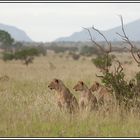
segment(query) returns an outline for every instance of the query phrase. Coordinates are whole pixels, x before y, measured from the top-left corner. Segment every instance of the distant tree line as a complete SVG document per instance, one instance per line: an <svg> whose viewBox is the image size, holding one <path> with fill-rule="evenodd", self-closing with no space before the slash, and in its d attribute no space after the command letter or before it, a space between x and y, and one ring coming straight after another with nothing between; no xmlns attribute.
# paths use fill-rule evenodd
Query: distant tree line
<svg viewBox="0 0 140 140"><path fill-rule="evenodd" d="M4 50L2 53L2 59L5 61L16 60L20 60L27 66L31 63L33 63L34 58L37 56L43 55L44 57L47 53L47 49L42 46L36 47L30 46L30 47L22 45L24 44L20 42L16 42L11 36L8 32L1 30L0 31L0 48Z"/></svg>
<svg viewBox="0 0 140 140"><path fill-rule="evenodd" d="M72 46L71 43L60 43L56 42L56 43L53 42L48 45L45 45L45 43L38 44L36 43L25 44L24 42L18 42L14 40L8 32L1 30L0 31L0 47L3 51L2 55L2 59L5 61L12 60L20 60L22 61L27 65L33 62L34 58L37 56L43 55L44 57L47 53L47 50L50 50L55 52L56 54L68 52L69 56L71 56L74 60L78 60L80 57L81 56L90 57L94 55L98 56L102 55L101 51L93 44L88 44L87 42L87 46L85 43L72 43ZM112 52L125 52L129 51L126 47L122 46L121 47L122 43L121 42L117 43L115 42L113 47L112 48ZM105 48L106 42L101 42L102 46ZM136 50L134 49L134 51L138 51ZM92 61L94 61L93 59Z"/></svg>
<svg viewBox="0 0 140 140"><path fill-rule="evenodd" d="M67 51L74 52L78 51L78 48L76 47L68 47L60 46L54 45L56 46L53 45L46 48L49 50L51 50L55 52L56 53L63 53Z"/></svg>

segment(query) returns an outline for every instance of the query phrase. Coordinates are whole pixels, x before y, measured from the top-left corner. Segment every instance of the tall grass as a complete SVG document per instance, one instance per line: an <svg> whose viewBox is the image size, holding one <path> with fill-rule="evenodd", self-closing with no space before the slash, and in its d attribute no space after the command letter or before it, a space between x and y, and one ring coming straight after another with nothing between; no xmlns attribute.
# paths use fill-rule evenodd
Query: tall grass
<svg viewBox="0 0 140 140"><path fill-rule="evenodd" d="M108 114L105 112L88 112L84 111L73 115L66 114L65 112L60 112L56 105L55 92L51 91L47 88L49 82L54 78L59 78L63 80L65 84L78 99L80 95L74 91L73 87L78 80L83 80L89 87L95 80L99 81L95 75L95 73L100 73L92 63L89 58L83 61L82 57L79 61L76 61L62 57L61 58L56 55L51 54L47 56L35 59L34 63L27 67L20 63L20 61L16 61L6 62L0 61L0 76L6 75L10 77L8 81L0 81L0 137L66 137L131 137L129 136L136 137L140 136L140 113L136 110L128 112L121 106L117 106L112 113ZM126 73L131 73L127 68L131 68L132 71L131 76L138 70L134 63L130 65L126 65ZM123 56L125 62L126 55ZM53 67L49 64L52 63ZM132 70L132 65L134 66ZM129 78L130 74L129 75L127 78Z"/></svg>

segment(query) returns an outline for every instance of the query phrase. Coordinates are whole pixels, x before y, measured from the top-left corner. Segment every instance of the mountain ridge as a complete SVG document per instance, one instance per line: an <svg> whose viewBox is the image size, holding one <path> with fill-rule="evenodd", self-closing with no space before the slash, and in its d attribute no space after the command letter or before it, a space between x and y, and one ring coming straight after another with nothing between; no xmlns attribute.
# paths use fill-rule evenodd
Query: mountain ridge
<svg viewBox="0 0 140 140"><path fill-rule="evenodd" d="M3 30L8 32L11 36L13 38L17 41L26 42L32 42L32 40L27 34L25 31L15 26L9 25L2 23L0 23L0 30Z"/></svg>
<svg viewBox="0 0 140 140"><path fill-rule="evenodd" d="M124 24L125 31L129 38L133 41L140 41L140 19L138 19L133 21L132 21L126 24ZM81 41L82 42L88 41L90 40L88 32L85 29L81 30L82 31L72 33L70 36L57 38L57 39L53 41L57 42L61 42L64 41L64 42L68 41L77 42ZM121 34L122 34L121 26L118 25L118 26L111 28L107 30L101 30L101 31L106 37L109 41L121 41L121 38L115 33L117 32ZM97 31L92 31L93 38L97 41L104 41L103 37L96 32Z"/></svg>

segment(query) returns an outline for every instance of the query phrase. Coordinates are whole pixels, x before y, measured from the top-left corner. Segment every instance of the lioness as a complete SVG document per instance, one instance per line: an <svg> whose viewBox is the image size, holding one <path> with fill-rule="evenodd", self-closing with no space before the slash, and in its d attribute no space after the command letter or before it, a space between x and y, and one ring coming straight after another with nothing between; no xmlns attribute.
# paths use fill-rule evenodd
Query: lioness
<svg viewBox="0 0 140 140"><path fill-rule="evenodd" d="M52 91L53 89L57 91L57 96L58 94L57 99L57 104L59 107L61 111L63 107L63 109L66 108L69 113L71 113L75 112L78 108L79 107L78 104L77 99L75 97L64 84L60 79L53 79L48 86Z"/></svg>
<svg viewBox="0 0 140 140"><path fill-rule="evenodd" d="M79 103L80 109L84 109L84 108L88 109L89 107L90 111L94 109L97 109L97 99L96 98L91 92L83 81L78 81L78 82L74 87L73 89L76 91L81 91L82 92L81 96L79 100Z"/></svg>
<svg viewBox="0 0 140 140"><path fill-rule="evenodd" d="M102 103L106 105L109 104L111 104L113 100L113 97L111 93L108 88L100 84L96 81L95 81L92 86L91 85L90 91L94 92L94 94L96 97L98 101L98 103Z"/></svg>

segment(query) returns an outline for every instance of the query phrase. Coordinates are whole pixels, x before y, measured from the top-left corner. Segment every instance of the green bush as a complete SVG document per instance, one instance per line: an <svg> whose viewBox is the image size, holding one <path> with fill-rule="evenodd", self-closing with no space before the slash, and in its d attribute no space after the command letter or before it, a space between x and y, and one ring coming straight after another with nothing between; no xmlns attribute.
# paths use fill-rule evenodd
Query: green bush
<svg viewBox="0 0 140 140"><path fill-rule="evenodd" d="M105 54L101 55L99 55L95 58L92 59L92 61L97 68L101 69L105 69L107 67L105 66L110 67L111 66L113 61L115 57L114 55L110 55L108 56Z"/></svg>
<svg viewBox="0 0 140 140"><path fill-rule="evenodd" d="M69 54L73 59L74 60L78 60L80 57L80 55L73 52L69 52Z"/></svg>
<svg viewBox="0 0 140 140"><path fill-rule="evenodd" d="M125 79L125 74L122 72L114 74L114 73L109 72L107 73L103 76L102 81L106 86L112 89L115 93L116 98L119 102L119 103L123 102L127 104L130 98L131 99L132 99L134 94L132 91L130 86L129 85L129 81L128 83Z"/></svg>
<svg viewBox="0 0 140 140"><path fill-rule="evenodd" d="M5 49L6 48L10 47L14 41L14 40L9 33L3 30L0 30L0 41L2 44L2 46L1 47Z"/></svg>
<svg viewBox="0 0 140 140"><path fill-rule="evenodd" d="M39 51L35 48L25 48L27 49L23 49L19 51L15 52L14 56L15 58L16 59L20 59L22 60L27 59L25 58L32 56L30 57L34 56L38 56L39 55Z"/></svg>
<svg viewBox="0 0 140 140"><path fill-rule="evenodd" d="M85 46L81 47L79 51L80 55L87 56L92 56L94 53L94 55L98 55L99 54L99 50L95 47L94 47Z"/></svg>
<svg viewBox="0 0 140 140"><path fill-rule="evenodd" d="M52 50L56 53L63 53L67 51L69 51L74 52L78 50L78 48L76 47L69 47L55 46L51 46L46 49L51 50Z"/></svg>
<svg viewBox="0 0 140 140"><path fill-rule="evenodd" d="M39 47L34 48L38 50L39 54L43 55L44 56L48 55L47 54L47 49L46 48L42 46L37 46Z"/></svg>
<svg viewBox="0 0 140 140"><path fill-rule="evenodd" d="M140 72L138 72L135 77L136 79L137 85L140 85Z"/></svg>
<svg viewBox="0 0 140 140"><path fill-rule="evenodd" d="M140 72L138 72L135 76L133 80L132 78L133 81L132 86L134 93L137 99L138 96L140 99Z"/></svg>
<svg viewBox="0 0 140 140"><path fill-rule="evenodd" d="M11 52L4 52L3 55L3 59L4 61L16 59L14 60L20 60L24 62L25 65L26 63L27 67L29 63L32 63L35 56L39 56L40 54L39 50L35 48L25 48L20 50L13 52L15 53Z"/></svg>
<svg viewBox="0 0 140 140"><path fill-rule="evenodd" d="M102 72L103 76L101 76L102 84L103 82L105 86L110 88L115 94L116 98L119 103L119 104L123 103L128 107L132 106L133 102L130 102L136 97L137 93L137 89L135 84L132 84L132 81L133 79L129 81L125 79L125 75L122 68L121 70L120 67L118 67L119 69L112 72L108 71ZM92 61L97 68L101 69L105 69L107 67L113 66L112 65L115 58L115 56L113 55L102 55L98 56L94 59L92 59ZM140 73L137 73L136 77L137 81L137 83L139 82L140 84Z"/></svg>
<svg viewBox="0 0 140 140"><path fill-rule="evenodd" d="M4 52L2 58L4 61L13 60L14 58L14 54L6 52Z"/></svg>

